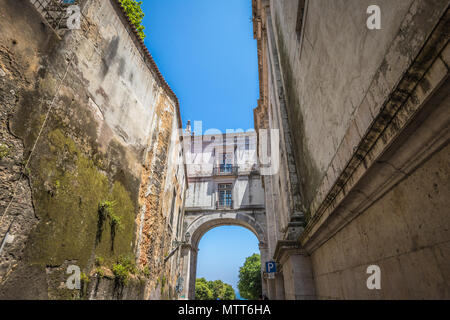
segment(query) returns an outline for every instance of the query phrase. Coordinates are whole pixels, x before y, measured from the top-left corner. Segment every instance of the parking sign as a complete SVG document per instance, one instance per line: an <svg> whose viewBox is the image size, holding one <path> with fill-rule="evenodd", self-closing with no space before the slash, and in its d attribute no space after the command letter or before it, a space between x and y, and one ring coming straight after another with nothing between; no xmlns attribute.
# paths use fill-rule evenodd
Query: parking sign
<svg viewBox="0 0 450 320"><path fill-rule="evenodd" d="M268 261L270 262L266 262L266 272L269 273L275 273L276 271L276 262L272 261Z"/></svg>

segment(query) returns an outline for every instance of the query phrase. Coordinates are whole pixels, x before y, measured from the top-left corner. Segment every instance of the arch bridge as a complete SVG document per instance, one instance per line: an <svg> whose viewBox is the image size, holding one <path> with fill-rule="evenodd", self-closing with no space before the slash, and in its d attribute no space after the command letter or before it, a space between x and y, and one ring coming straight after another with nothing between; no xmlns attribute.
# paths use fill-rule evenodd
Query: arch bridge
<svg viewBox="0 0 450 320"><path fill-rule="evenodd" d="M228 225L241 226L253 232L259 241L261 260L265 262L268 254L267 245L267 227L265 209L264 192L257 163L257 138L255 132L227 134L224 139L221 135L213 135L195 136L190 131L190 123L186 130L185 149L187 153L186 158L190 160L187 165L188 186L185 203L184 234L187 236L181 244L182 270L183 287L181 297L183 299L194 299L198 249L199 242L205 233L216 227ZM265 294L265 288L263 283L263 291Z"/></svg>
<svg viewBox="0 0 450 320"><path fill-rule="evenodd" d="M230 225L243 227L249 230L258 238L261 255L261 260L264 262L267 254L266 241L266 218L264 208L259 209L223 211L186 211L185 221L187 226L186 231L187 239L182 245L183 272L184 284L182 298L191 300L195 299L195 285L197 266L198 246L202 237L210 230L217 227ZM265 289L263 284L263 293L265 293Z"/></svg>

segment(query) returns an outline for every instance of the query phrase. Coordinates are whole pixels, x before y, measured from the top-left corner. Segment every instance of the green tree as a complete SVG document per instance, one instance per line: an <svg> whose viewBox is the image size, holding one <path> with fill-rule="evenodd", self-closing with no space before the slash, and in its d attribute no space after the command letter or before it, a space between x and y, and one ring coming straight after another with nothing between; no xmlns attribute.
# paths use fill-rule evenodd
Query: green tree
<svg viewBox="0 0 450 320"><path fill-rule="evenodd" d="M231 285L224 283L220 280L208 281L204 278L196 279L196 300L218 300L216 299L224 300L235 300L236 296L235 292Z"/></svg>
<svg viewBox="0 0 450 320"><path fill-rule="evenodd" d="M246 299L251 300L257 300L262 293L261 272L260 254L254 254L251 256L246 258L244 265L240 268L239 273L239 277L238 288L241 296Z"/></svg>
<svg viewBox="0 0 450 320"><path fill-rule="evenodd" d="M220 280L216 280L214 281L209 281L209 286L213 294L213 300L216 300L221 298L223 294L224 286L225 284Z"/></svg>
<svg viewBox="0 0 450 320"><path fill-rule="evenodd" d="M208 285L208 282L203 278L199 278L201 279L196 279L195 296L196 300L213 300L213 294Z"/></svg>
<svg viewBox="0 0 450 320"><path fill-rule="evenodd" d="M146 36L144 32L145 27L142 24L143 19L145 15L144 14L141 7L142 5L142 1L130 0L120 0L120 4L121 3L123 8L124 8L127 15L135 27L143 41L144 40Z"/></svg>
<svg viewBox="0 0 450 320"><path fill-rule="evenodd" d="M236 295L235 291L232 286L228 284L224 284L224 289L222 297L221 301L222 300L236 300Z"/></svg>

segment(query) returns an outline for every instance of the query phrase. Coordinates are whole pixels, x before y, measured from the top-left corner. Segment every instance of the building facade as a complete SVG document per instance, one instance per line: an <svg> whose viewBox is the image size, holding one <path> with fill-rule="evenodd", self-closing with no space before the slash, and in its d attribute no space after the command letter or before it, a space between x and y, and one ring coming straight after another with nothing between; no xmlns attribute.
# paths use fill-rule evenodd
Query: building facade
<svg viewBox="0 0 450 320"><path fill-rule="evenodd" d="M185 232L188 238L184 246L184 261L186 283L185 298L194 300L198 245L203 235L212 228L224 225L235 225L242 226L253 232L259 241L262 259L266 261L266 222L264 206L264 193L262 188L256 153L256 136L255 132L243 133L234 133L197 136L190 133L189 124L184 139L187 156L187 167L189 188L186 195L185 216Z"/></svg>
<svg viewBox="0 0 450 320"><path fill-rule="evenodd" d="M279 132L280 166L277 173L263 176L268 232L269 256L279 263L279 271L274 279L267 282L270 299L441 299L450 297L449 174L449 72L450 48L448 44L449 1L404 0L400 1L266 0L253 0L254 35L258 42L260 97L255 113L255 127L260 138L272 130ZM374 13L369 8L375 3L381 19L381 29L368 28ZM374 275L379 280L374 287L367 282L372 270L377 270Z"/></svg>

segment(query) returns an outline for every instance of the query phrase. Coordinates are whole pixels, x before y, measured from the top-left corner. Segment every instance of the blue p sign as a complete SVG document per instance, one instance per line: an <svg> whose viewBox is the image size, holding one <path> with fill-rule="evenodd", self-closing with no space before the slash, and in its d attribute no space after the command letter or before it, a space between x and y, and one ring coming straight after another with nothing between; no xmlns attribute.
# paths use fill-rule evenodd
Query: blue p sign
<svg viewBox="0 0 450 320"><path fill-rule="evenodd" d="M275 273L276 271L276 262L272 261L268 261L270 262L266 262L266 272L269 273Z"/></svg>

